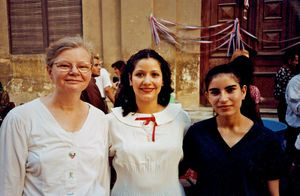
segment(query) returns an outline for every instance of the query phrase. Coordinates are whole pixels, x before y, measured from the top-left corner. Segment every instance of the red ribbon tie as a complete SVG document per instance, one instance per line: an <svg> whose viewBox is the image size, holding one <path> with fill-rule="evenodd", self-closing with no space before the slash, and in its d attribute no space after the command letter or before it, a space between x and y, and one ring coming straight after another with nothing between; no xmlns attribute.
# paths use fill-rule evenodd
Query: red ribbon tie
<svg viewBox="0 0 300 196"><path fill-rule="evenodd" d="M142 117L134 119L136 120L142 120L146 121L144 123L144 125L148 125L150 122L151 121L154 123L152 137L152 141L155 142L155 128L157 125L156 120L154 116L150 117Z"/></svg>

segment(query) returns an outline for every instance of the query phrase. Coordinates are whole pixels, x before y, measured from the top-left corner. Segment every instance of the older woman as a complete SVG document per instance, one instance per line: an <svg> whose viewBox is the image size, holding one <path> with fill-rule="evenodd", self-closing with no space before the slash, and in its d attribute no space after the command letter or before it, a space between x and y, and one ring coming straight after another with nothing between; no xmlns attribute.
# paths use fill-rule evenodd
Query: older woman
<svg viewBox="0 0 300 196"><path fill-rule="evenodd" d="M109 188L107 140L108 125L105 119L103 112L88 104L80 100L81 93L87 86L91 78L92 58L90 47L81 38L75 37L68 37L58 41L48 47L46 58L48 75L56 87L53 93L46 97L39 98L14 109L8 114L3 123L0 132L0 195L105 195L109 195Z"/></svg>
<svg viewBox="0 0 300 196"><path fill-rule="evenodd" d="M146 196L155 196L159 195L170 196L180 196L185 195L178 178L178 165L183 155L182 148L182 142L185 132L190 124L190 120L186 113L181 109L180 105L174 104L169 104L171 89L171 73L167 62L157 53L153 50L146 49L140 51L132 56L127 62L127 64L121 76L121 89L117 99L120 99L121 107L113 108L109 116L110 154L113 159L113 165L116 170L117 175L117 179L112 191L111 195L116 196L120 195L125 196L141 195Z"/></svg>

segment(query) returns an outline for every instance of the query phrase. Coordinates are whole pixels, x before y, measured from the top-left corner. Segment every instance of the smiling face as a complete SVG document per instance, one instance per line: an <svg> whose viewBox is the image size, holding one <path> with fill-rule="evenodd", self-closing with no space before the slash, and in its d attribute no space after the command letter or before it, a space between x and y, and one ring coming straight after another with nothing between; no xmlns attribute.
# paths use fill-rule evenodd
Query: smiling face
<svg viewBox="0 0 300 196"><path fill-rule="evenodd" d="M130 78L130 84L133 88L133 90L135 94L136 102L139 103L156 103L157 105L158 95L160 92L163 85L163 78L161 69L160 65L158 61L152 58L146 58L138 61L136 64L132 74Z"/></svg>
<svg viewBox="0 0 300 196"><path fill-rule="evenodd" d="M84 90L87 86L91 78L91 71L86 72L84 73L79 71L77 67L91 66L89 53L83 48L73 48L71 49L67 49L61 52L54 60L53 67L47 66L47 70L51 80L53 81L56 86L56 90L63 92L80 92ZM72 67L70 71L63 71L58 67L65 67L70 66Z"/></svg>
<svg viewBox="0 0 300 196"><path fill-rule="evenodd" d="M220 73L222 74L215 75L210 82L208 86L208 92L206 92L206 96L208 100L216 112L219 116L232 116L236 114L240 114L240 110L242 102L242 101L245 97L246 93L246 85L241 88L237 78L232 74L230 73Z"/></svg>

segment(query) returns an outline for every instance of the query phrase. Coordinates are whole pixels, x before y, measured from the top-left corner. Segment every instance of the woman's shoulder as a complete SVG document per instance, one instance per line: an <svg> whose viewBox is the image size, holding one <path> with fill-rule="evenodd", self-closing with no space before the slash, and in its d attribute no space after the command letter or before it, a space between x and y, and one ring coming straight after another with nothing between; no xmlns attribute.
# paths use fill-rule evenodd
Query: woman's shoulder
<svg viewBox="0 0 300 196"><path fill-rule="evenodd" d="M106 117L109 119L120 118L124 117L122 115L123 109L120 107L113 107L115 108L111 108L111 112L107 114L106 113Z"/></svg>
<svg viewBox="0 0 300 196"><path fill-rule="evenodd" d="M105 117L105 113L101 110L98 108L97 108L91 104L87 103L88 104L89 104L91 114L92 113L94 114L92 115L97 115L99 117L104 118Z"/></svg>
<svg viewBox="0 0 300 196"><path fill-rule="evenodd" d="M30 127L33 121L38 121L38 120L40 113L41 107L43 107L39 99L36 99L18 106L9 111L5 118L4 117L3 124L2 122L3 127L15 126L24 128L27 127L27 128Z"/></svg>
<svg viewBox="0 0 300 196"><path fill-rule="evenodd" d="M38 98L31 101L25 103L21 105L17 106L10 111L9 114L11 115L22 116L27 117L31 115L29 114L35 114L36 111L41 109L43 106L39 98Z"/></svg>
<svg viewBox="0 0 300 196"><path fill-rule="evenodd" d="M117 122L121 122L122 124L126 124L131 126L135 126L137 125L137 121L135 121L136 115L135 113L130 113L125 116L123 116L123 111L122 107L114 107L116 108L111 108L111 112L108 114L106 114L106 116L111 125L112 124L116 124Z"/></svg>
<svg viewBox="0 0 300 196"><path fill-rule="evenodd" d="M216 127L216 117L211 117L211 118L199 121L195 123L189 128L188 133L191 133L189 134L196 132L200 134L205 134L205 133L210 131L212 128Z"/></svg>
<svg viewBox="0 0 300 196"><path fill-rule="evenodd" d="M181 104L175 104L169 103L164 110L161 111L153 114L155 117L158 125L163 124L165 124L174 121L185 121L190 123L190 119L187 112L183 110Z"/></svg>
<svg viewBox="0 0 300 196"><path fill-rule="evenodd" d="M275 133L275 132L264 126L259 123L255 122L253 126L254 130L257 135L257 137L261 139L267 141L265 142L270 141L276 141L276 142L280 141L279 135Z"/></svg>

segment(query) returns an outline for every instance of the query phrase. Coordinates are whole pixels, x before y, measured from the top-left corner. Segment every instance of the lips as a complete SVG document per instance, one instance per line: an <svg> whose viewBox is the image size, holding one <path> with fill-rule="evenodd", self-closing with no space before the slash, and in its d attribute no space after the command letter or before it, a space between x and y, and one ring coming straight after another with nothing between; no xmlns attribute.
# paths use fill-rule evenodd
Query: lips
<svg viewBox="0 0 300 196"><path fill-rule="evenodd" d="M68 79L64 80L70 83L78 83L82 81L80 80Z"/></svg>
<svg viewBox="0 0 300 196"><path fill-rule="evenodd" d="M146 93L149 93L153 91L155 89L153 88L141 88L142 91Z"/></svg>
<svg viewBox="0 0 300 196"><path fill-rule="evenodd" d="M219 109L228 109L232 106L228 105L221 105L223 106L218 106Z"/></svg>

